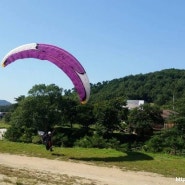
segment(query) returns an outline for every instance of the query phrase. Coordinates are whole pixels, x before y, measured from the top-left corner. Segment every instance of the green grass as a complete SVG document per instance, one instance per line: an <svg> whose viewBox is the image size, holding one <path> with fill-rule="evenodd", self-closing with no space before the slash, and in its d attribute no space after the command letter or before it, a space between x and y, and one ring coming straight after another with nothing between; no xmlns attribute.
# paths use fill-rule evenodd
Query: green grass
<svg viewBox="0 0 185 185"><path fill-rule="evenodd" d="M7 124L3 121L3 120L0 120L0 128L9 128L11 126Z"/></svg>
<svg viewBox="0 0 185 185"><path fill-rule="evenodd" d="M0 152L3 153L20 154L30 156L40 157L52 159L65 160L70 160L90 162L94 163L98 165L109 166L116 166L124 170L129 170L144 171L157 173L161 174L165 176L176 177L183 177L185 173L185 157L175 156L164 154L156 154L140 152L129 152L125 153L111 149L77 148L63 148L55 147L53 152L46 151L44 146L40 145L21 143L17 143L5 141L0 141Z"/></svg>

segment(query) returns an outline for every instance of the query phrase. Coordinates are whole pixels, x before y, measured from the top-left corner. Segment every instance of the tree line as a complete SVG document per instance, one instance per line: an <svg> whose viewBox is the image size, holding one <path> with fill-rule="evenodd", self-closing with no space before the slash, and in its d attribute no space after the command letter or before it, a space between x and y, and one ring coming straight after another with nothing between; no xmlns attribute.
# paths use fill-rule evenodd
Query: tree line
<svg viewBox="0 0 185 185"><path fill-rule="evenodd" d="M48 85L42 84L33 86L29 91L27 97L23 96L16 98L16 102L12 107L10 112L6 115L5 120L10 126L6 134L6 139L17 142L26 142L41 143L41 139L37 132L40 131L56 130L53 138L55 145L67 147L77 146L86 147L97 147L101 148L110 147L118 149L129 150L139 147L147 151L176 153L179 152L183 153L185 146L185 137L184 132L185 126L185 119L184 115L185 111L184 102L185 104L184 87L184 70L179 70L172 69L159 72L151 73L144 75L129 76L121 79L117 79L107 82L99 83L91 86L92 92L90 101L85 105L80 105L74 89L70 90L64 90L53 84ZM142 99L149 102L140 107L130 110L124 108L128 99ZM157 124L164 124L164 122L174 122L176 126L171 129L162 131L155 133L153 127ZM165 121L162 116L162 108L172 108L172 103L178 113L179 114L173 115ZM171 99L174 94L178 97L174 103ZM143 89L142 83L146 87ZM169 96L164 95L167 93ZM160 97L162 98L160 102Z"/></svg>
<svg viewBox="0 0 185 185"><path fill-rule="evenodd" d="M168 69L160 71L145 74L131 75L122 78L109 81L105 81L101 83L93 84L91 86L92 93L91 100L93 102L95 102L103 100L107 100L111 98L120 97L124 97L131 100L140 100L138 99L144 100L149 103L154 103L160 106L167 106L172 109L173 98L178 99L184 96L185 90L185 70L173 69Z"/></svg>

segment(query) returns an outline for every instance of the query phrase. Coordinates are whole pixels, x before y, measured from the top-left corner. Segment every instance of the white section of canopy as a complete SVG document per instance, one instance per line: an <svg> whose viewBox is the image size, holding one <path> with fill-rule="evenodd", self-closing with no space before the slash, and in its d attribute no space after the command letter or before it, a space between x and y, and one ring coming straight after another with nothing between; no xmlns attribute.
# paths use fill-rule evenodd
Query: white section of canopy
<svg viewBox="0 0 185 185"><path fill-rule="evenodd" d="M85 89L86 95L86 99L82 102L80 103L84 104L89 100L90 94L90 85L89 80L86 73L84 74L77 73L81 80Z"/></svg>
<svg viewBox="0 0 185 185"><path fill-rule="evenodd" d="M37 45L37 43L32 43L28 44L22 45L12 50L6 55L5 56L2 60L2 64L4 67L4 63L9 56L18 52L32 49L36 49Z"/></svg>

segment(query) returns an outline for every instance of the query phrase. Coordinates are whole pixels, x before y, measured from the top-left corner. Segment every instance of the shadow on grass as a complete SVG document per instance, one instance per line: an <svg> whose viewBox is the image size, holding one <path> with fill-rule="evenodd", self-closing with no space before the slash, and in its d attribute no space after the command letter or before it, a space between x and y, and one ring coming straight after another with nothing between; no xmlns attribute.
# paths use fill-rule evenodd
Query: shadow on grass
<svg viewBox="0 0 185 185"><path fill-rule="evenodd" d="M79 160L86 161L94 161L109 162L116 162L131 161L140 161L149 160L153 160L153 157L150 156L146 154L138 152L126 152L127 155L123 156L111 157L93 157L77 158L73 157L69 159Z"/></svg>
<svg viewBox="0 0 185 185"><path fill-rule="evenodd" d="M63 154L55 153L51 153L51 155L59 157L64 156L66 155Z"/></svg>

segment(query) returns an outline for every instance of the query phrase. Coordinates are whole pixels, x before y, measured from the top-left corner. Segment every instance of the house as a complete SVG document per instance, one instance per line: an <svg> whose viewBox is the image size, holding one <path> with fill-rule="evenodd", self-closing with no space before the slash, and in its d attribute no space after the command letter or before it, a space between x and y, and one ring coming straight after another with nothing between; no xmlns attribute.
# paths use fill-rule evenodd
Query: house
<svg viewBox="0 0 185 185"><path fill-rule="evenodd" d="M145 103L145 101L143 100L127 100L127 105L125 107L129 109L133 109L139 107Z"/></svg>
<svg viewBox="0 0 185 185"><path fill-rule="evenodd" d="M173 115L177 115L178 113L172 110L168 110L164 109L163 111L162 109L162 114L161 115L163 118L165 122L164 124L155 124L153 128L155 131L159 131L163 129L167 129L171 128L175 126L175 123L171 122L168 121L169 117Z"/></svg>

